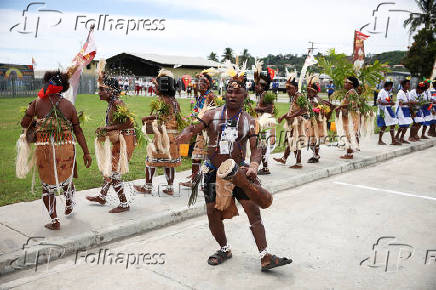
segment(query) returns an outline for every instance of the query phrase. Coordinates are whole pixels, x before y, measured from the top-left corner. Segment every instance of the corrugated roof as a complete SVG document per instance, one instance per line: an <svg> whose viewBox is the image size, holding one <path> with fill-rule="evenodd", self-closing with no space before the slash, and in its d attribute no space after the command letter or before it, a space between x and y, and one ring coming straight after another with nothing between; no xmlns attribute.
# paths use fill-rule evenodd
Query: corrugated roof
<svg viewBox="0 0 436 290"><path fill-rule="evenodd" d="M170 66L179 65L199 66L210 67L217 67L220 63L213 61L200 57L191 57L183 56L167 55L153 54L131 53L125 53L130 54L140 58L158 63L164 65L172 65Z"/></svg>

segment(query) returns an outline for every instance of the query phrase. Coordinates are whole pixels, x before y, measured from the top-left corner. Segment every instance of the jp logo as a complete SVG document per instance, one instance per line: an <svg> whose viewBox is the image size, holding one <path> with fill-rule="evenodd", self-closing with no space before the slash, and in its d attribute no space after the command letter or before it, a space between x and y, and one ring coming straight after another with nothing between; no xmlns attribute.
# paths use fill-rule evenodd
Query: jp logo
<svg viewBox="0 0 436 290"><path fill-rule="evenodd" d="M23 244L22 248L24 252L24 257L20 257L15 259L10 262L10 266L15 269L19 270L31 266L35 266L35 273L38 269L39 265L46 262L48 267L51 260L57 259L63 257L65 253L65 247L56 244L48 243L44 241L44 237L29 237L25 244Z"/></svg>
<svg viewBox="0 0 436 290"><path fill-rule="evenodd" d="M24 18L23 22L18 23L14 25L10 28L10 32L14 31L14 30L21 34L29 34L34 33L35 39L38 35L38 31L40 26L41 15L49 13L62 14L62 12L58 10L49 9L45 9L45 2L32 2L27 5L26 9L23 10L22 15ZM37 5L42 5L43 7L36 10L37 11L36 15L36 19L29 14L29 9L33 6ZM52 27L59 25L63 21L60 16L59 19L52 22Z"/></svg>
<svg viewBox="0 0 436 290"><path fill-rule="evenodd" d="M365 265L372 268L382 268L386 272L394 272L398 271L401 263L409 259L413 256L414 252L414 247L407 244L401 243L396 242L396 238L392 236L385 236L379 238L373 246L371 256L361 261L360 264L361 266Z"/></svg>

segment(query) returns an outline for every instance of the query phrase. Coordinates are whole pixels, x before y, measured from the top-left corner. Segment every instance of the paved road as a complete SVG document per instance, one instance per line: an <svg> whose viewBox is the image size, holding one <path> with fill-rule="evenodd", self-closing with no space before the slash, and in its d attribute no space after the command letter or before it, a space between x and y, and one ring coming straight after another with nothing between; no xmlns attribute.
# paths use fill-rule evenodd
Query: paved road
<svg viewBox="0 0 436 290"><path fill-rule="evenodd" d="M22 271L0 278L1 288L33 289L90 289L94 288L201 289L423 289L436 289L436 184L434 180L436 148L414 153L368 168L354 171L315 182L275 195L272 207L262 212L270 249L274 254L292 256L294 263L267 273L262 273L246 216L240 211L241 215L226 223L228 239L233 249L233 258L220 266L212 267L206 263L208 255L213 253L217 247L209 232L206 216L192 219L179 224L110 244L103 248L99 264L96 263L99 249L94 249L76 256L70 256L39 268L36 273L34 269ZM104 248L109 253L124 255L122 264L102 264ZM165 254L146 260L151 257L143 254L139 262L126 268L125 258L131 252L130 262L140 254L149 253ZM143 263L151 261L164 264L153 265Z"/></svg>

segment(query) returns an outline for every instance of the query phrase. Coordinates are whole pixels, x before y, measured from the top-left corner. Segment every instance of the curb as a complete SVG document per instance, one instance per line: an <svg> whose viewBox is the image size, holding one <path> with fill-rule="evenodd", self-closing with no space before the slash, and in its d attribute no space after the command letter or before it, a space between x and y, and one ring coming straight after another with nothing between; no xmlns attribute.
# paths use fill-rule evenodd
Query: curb
<svg viewBox="0 0 436 290"><path fill-rule="evenodd" d="M135 220L131 220L123 224L106 228L99 231L86 231L79 235L53 241L51 241L62 249L62 255L54 256L51 252L54 246L46 245L39 245L25 250L20 250L0 256L0 276L34 266L38 266L43 267L42 264L73 254L80 250L85 250L100 245L114 241L123 239L137 234L141 234L171 225L176 224L189 219L203 215L206 213L204 204L198 203L190 208L184 208L150 216ZM325 178L335 175L366 167L417 151L420 151L432 147L436 145L436 138L419 144L415 144L402 148L398 148L392 151L380 153L374 156L363 158L357 161L350 161L345 164L338 165L323 169L319 169L314 171L287 179L274 185L266 184L265 188L273 194ZM30 260L38 262L38 265L25 263Z"/></svg>

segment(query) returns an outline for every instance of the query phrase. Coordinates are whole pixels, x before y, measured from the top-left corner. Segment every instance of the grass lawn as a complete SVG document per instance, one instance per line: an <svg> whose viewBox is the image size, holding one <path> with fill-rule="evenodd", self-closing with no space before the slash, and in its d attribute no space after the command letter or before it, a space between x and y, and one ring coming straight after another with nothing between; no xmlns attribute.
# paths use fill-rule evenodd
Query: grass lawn
<svg viewBox="0 0 436 290"><path fill-rule="evenodd" d="M32 174L30 172L26 179L18 179L15 175L15 158L16 154L15 147L16 142L21 132L21 128L19 123L23 115L20 111L20 108L27 105L35 98L4 98L0 100L1 115L0 116L0 148L3 148L0 152L0 206L23 201L30 201L41 198L41 188L37 171L36 173L35 194L31 193ZM95 159L94 152L94 132L97 127L104 126L105 112L107 107L107 103L99 100L98 95L78 95L76 103L77 111L84 111L91 119L82 126L93 161L90 168L86 169L83 164L83 154L79 145L78 148L78 170L79 178L74 180L77 191L101 186L102 182L102 176L98 169ZM145 177L144 173L146 152L145 144L136 148L129 164L130 168L130 172L124 176L124 180L133 180ZM141 96L124 96L123 98L130 110L136 114L138 123L142 116L146 116L150 111L149 107L150 103L153 98ZM181 106L182 112L185 116L189 114L191 106L189 100L185 99L178 99ZM191 158L184 158L181 165L176 171L191 169ZM288 109L288 103L278 103L279 115L284 114ZM276 151L283 150L283 145L276 148ZM283 130L281 125L276 132ZM162 174L161 170L158 174Z"/></svg>

